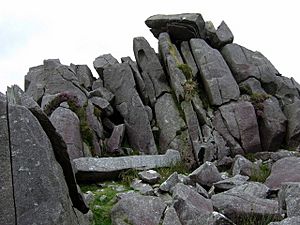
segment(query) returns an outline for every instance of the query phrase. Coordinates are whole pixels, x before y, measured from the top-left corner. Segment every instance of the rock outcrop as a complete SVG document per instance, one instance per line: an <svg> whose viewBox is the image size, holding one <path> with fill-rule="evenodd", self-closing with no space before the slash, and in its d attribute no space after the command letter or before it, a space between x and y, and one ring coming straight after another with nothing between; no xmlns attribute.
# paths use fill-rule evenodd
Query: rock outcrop
<svg viewBox="0 0 300 225"><path fill-rule="evenodd" d="M153 49L144 37L133 38L133 49L135 60L125 56L119 61L110 54L102 54L94 60L93 65L99 77L95 77L87 65L62 65L58 59L45 59L42 65L30 68L25 78L25 92L16 86L9 88L6 95L0 94L0 175L0 224L84 224L88 208L76 183L98 182L110 179L119 179L121 173L131 170L157 169L163 167L182 167L188 170L185 175L175 171L165 180L155 172L139 172L139 179L133 181L130 187L141 194L125 194L112 209L112 224L224 224L242 224L245 218L263 224L267 216L276 224L294 224L299 220L299 192L300 108L300 85L293 79L282 76L271 62L260 52L250 50L234 42L233 33L224 21L216 28L212 22L204 20L200 13L187 13L182 14L150 16L145 22L158 41L158 53ZM274 222L283 216L288 218L280 222Z"/></svg>

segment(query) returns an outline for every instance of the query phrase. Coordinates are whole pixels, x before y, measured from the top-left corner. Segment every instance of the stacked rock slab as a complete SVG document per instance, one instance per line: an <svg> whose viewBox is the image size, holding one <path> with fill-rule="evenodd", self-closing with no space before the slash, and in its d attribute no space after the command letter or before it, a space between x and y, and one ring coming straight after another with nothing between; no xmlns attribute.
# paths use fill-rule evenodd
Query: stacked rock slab
<svg viewBox="0 0 300 225"><path fill-rule="evenodd" d="M8 170L6 174L2 176L6 182L1 181L1 186L5 188L0 192L4 194L0 201L5 200L5 204L1 203L1 207L5 206L1 212L0 220L2 224L29 224L33 223L38 224L87 224L80 220L81 214L73 208L68 189L62 169L55 158L51 142L37 119L26 107L14 104L1 99L1 126L1 132L2 140L8 142L5 146L6 151L2 151L1 157L1 165L5 165Z"/></svg>

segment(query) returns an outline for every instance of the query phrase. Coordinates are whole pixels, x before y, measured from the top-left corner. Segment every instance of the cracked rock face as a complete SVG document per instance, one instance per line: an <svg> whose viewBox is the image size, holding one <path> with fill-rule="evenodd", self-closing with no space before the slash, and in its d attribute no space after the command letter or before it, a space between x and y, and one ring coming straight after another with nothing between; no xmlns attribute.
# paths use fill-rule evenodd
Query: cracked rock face
<svg viewBox="0 0 300 225"><path fill-rule="evenodd" d="M237 100L240 94L239 88L230 70L222 56L218 51L210 47L204 40L200 39L192 39L190 42L191 48L197 65L200 71L202 81L209 98L210 103L217 106L221 105L232 100Z"/></svg>

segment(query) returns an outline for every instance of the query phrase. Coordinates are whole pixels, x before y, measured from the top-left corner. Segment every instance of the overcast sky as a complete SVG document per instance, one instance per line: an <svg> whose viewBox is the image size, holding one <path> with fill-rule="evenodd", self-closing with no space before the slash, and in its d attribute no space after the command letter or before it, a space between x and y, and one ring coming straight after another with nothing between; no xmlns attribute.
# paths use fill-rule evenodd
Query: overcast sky
<svg viewBox="0 0 300 225"><path fill-rule="evenodd" d="M69 0L0 0L0 91L4 92L7 85L18 84L22 89L24 85L24 76L28 71L29 67L40 65L44 59L59 58L63 64L87 64L92 69L93 75L98 77L92 66L93 59L102 54L110 53L119 60L123 56L133 56L132 45L132 39L137 36L144 36L150 43L157 50L157 41L144 23L145 19L154 14L167 14L189 12L200 12L206 21L211 20L216 28L223 19L231 29L235 37L234 42L242 45L252 50L258 50L266 56L284 76L293 77L300 82L300 67L299 24L300 18L298 1L260 0L243 1L239 0L218 1L214 0L123 0L119 1L113 0L89 0L83 1Z"/></svg>

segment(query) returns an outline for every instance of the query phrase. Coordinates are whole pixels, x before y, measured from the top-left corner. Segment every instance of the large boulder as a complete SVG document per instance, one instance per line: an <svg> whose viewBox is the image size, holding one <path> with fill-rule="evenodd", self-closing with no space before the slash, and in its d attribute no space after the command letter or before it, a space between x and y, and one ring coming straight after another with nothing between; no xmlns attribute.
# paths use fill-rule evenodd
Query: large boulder
<svg viewBox="0 0 300 225"><path fill-rule="evenodd" d="M299 174L300 166L300 158L298 157L287 157L281 159L274 163L272 167L270 176L267 178L265 184L271 189L279 189L282 183L287 182L300 182L300 172Z"/></svg>
<svg viewBox="0 0 300 225"><path fill-rule="evenodd" d="M261 143L263 151L275 151L279 149L284 139L286 131L287 119L283 113L281 109L278 101L276 98L272 97L273 98L268 98L262 103L263 111L262 115L260 116L259 123L259 131L261 139Z"/></svg>
<svg viewBox="0 0 300 225"><path fill-rule="evenodd" d="M12 179L13 181L12 171L10 145L10 140L8 118L7 107L7 103L5 97L0 99L0 125L1 129L0 130L0 162L1 160L0 167L0 184L1 188L0 197L0 224L16 224L17 221L15 221L16 217L14 197L14 189Z"/></svg>
<svg viewBox="0 0 300 225"><path fill-rule="evenodd" d="M300 115L300 100L296 98L294 99L294 103L288 105L284 107L284 112L288 120L287 128L286 141L290 147L295 147L299 146L300 142L300 123L299 119Z"/></svg>
<svg viewBox="0 0 300 225"><path fill-rule="evenodd" d="M134 156L112 157L104 157L100 158L90 157L86 157L80 158L73 160L77 172L76 176L78 181L84 182L104 180L118 178L118 176L122 171L130 169L153 169L163 167L170 167L182 160L178 151L169 149L165 155L146 155Z"/></svg>
<svg viewBox="0 0 300 225"><path fill-rule="evenodd" d="M174 202L174 207L180 220L182 224L189 224L197 218L202 217L208 217L211 212L212 214L213 210L213 206L211 200L203 197L190 187L186 185L179 183L174 188L172 198L173 196Z"/></svg>
<svg viewBox="0 0 300 225"><path fill-rule="evenodd" d="M238 101L240 102L235 102L224 105L219 108L220 114L221 117L225 126L225 130L227 128L230 135L224 136L225 140L230 142L234 142L230 136L239 141L245 152L257 152L261 151L261 146L258 125L254 108L250 102L244 101ZM221 122L216 121L217 125L216 129L222 134L226 135L226 131L222 130Z"/></svg>
<svg viewBox="0 0 300 225"><path fill-rule="evenodd" d="M180 51L182 55L184 61L190 68L192 72L193 78L196 78L198 71L198 69L193 56L190 48L189 43L188 41L185 41L181 43L180 47Z"/></svg>
<svg viewBox="0 0 300 225"><path fill-rule="evenodd" d="M83 153L83 144L80 132L80 122L77 116L74 112L69 109L63 108L64 107L59 107L51 114L50 119L57 131L63 138L67 145L70 158L71 159L79 158L84 156Z"/></svg>
<svg viewBox="0 0 300 225"><path fill-rule="evenodd" d="M86 89L91 90L92 88L93 83L95 79L91 71L87 65L77 65L71 64L71 68L74 70L75 74L77 77L80 85L84 87Z"/></svg>
<svg viewBox="0 0 300 225"><path fill-rule="evenodd" d="M166 68L172 89L174 92L178 102L181 102L185 97L185 93L184 86L187 80L186 76L180 68L180 65L184 64L183 63L183 61L179 52L176 46L171 41L168 33L161 33L159 36L159 52L165 68Z"/></svg>
<svg viewBox="0 0 300 225"><path fill-rule="evenodd" d="M231 100L238 100L240 93L239 88L230 70L222 56L217 50L210 47L204 40L200 39L192 39L190 42L191 48L197 65L200 71L201 77L203 83L210 102L213 105L219 106Z"/></svg>
<svg viewBox="0 0 300 225"><path fill-rule="evenodd" d="M104 69L105 69L115 64L118 64L117 58L116 60L111 54L105 54L98 57L94 60L93 65L95 69L99 75L102 80L103 78L103 73Z"/></svg>
<svg viewBox="0 0 300 225"><path fill-rule="evenodd" d="M159 34L163 32L168 32L172 39L173 40L187 41L193 38L204 38L204 27L205 23L200 13L183 13L185 14L180 14L164 15L160 14L149 17L145 22L148 27L151 28L151 31L156 38L158 38Z"/></svg>
<svg viewBox="0 0 300 225"><path fill-rule="evenodd" d="M217 194L212 196L212 200L214 208L218 210L218 211L226 216L234 222L241 225L240 221L241 219L250 218L254 216L257 219L261 219L267 216L269 218L273 218L275 219L280 217L278 210L278 202L274 200L259 198L239 190L235 190L234 188L228 191Z"/></svg>
<svg viewBox="0 0 300 225"><path fill-rule="evenodd" d="M133 48L135 57L138 65L142 72L141 74L145 84L145 91L149 99L151 104L155 103L156 98L157 98L164 92L168 92L169 90L168 83L164 71L160 62L153 48L152 48L144 37L136 37L133 41ZM137 82L138 88L140 83ZM151 90L151 86L153 89L155 90ZM154 93L151 92L154 91Z"/></svg>
<svg viewBox="0 0 300 225"><path fill-rule="evenodd" d="M287 217L293 217L300 216L300 182L286 182L288 183L283 183L280 190L278 194L279 205L283 212L286 212Z"/></svg>
<svg viewBox="0 0 300 225"><path fill-rule="evenodd" d="M147 196L143 196L138 194L128 195L127 197L121 198L116 205L112 208L111 213L112 224L115 225L127 224L138 225L144 224L151 225L159 225L164 212L167 206L160 198L156 197Z"/></svg>
<svg viewBox="0 0 300 225"><path fill-rule="evenodd" d="M68 189L62 169L55 159L52 146L45 132L38 121L29 110L22 106L8 104L8 114L10 141L12 175L14 194L13 198L15 205L14 207L16 215L16 224L57 224L82 224L77 217L78 215L72 207L72 203L69 197Z"/></svg>
<svg viewBox="0 0 300 225"><path fill-rule="evenodd" d="M147 113L141 99L138 94L135 88L135 83L132 72L128 64L116 64L109 67L104 70L103 74L105 87L115 95L115 106L124 119L126 129L126 133L129 140L129 144L135 149L137 149L141 152L147 154L153 154L157 153L157 149L155 143Z"/></svg>

